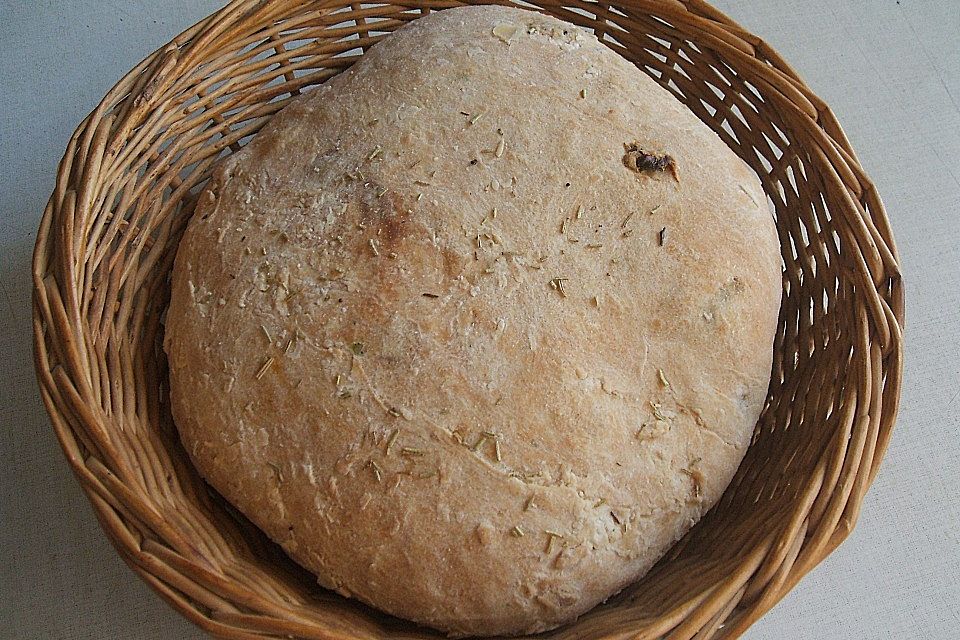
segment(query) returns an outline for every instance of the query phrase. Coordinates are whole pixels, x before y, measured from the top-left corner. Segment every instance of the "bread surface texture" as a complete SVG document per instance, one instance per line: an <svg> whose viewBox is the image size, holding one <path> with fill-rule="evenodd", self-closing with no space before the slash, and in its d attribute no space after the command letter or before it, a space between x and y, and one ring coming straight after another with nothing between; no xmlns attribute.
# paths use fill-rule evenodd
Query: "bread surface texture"
<svg viewBox="0 0 960 640"><path fill-rule="evenodd" d="M286 106L244 149L221 162L202 195L176 256L166 337L174 418L191 459L208 482L329 588L394 614L459 636L534 633L571 621L640 577L718 500L746 451L767 391L781 289L778 238L757 176L676 98L583 29L536 13L488 5L439 11L409 24L370 49L354 66Z"/></svg>

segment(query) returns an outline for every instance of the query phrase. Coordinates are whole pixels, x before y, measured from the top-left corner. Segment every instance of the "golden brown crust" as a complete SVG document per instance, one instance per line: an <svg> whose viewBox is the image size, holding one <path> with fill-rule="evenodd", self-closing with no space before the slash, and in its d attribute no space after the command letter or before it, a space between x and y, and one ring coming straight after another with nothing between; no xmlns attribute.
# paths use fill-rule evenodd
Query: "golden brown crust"
<svg viewBox="0 0 960 640"><path fill-rule="evenodd" d="M573 25L516 9L476 7L432 13L375 46L357 65L283 110L246 148L219 166L177 253L167 335L174 417L194 462L211 484L329 587L398 615L457 634L505 634L544 630L571 620L641 576L719 497L742 458L765 397L780 293L779 248L759 180L703 123L645 75Z"/></svg>

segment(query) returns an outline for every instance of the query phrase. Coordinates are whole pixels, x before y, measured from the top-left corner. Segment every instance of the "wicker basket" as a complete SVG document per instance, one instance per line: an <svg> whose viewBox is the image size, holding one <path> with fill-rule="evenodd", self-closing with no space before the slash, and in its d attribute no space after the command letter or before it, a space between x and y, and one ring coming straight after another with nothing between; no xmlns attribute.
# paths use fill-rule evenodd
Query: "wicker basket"
<svg viewBox="0 0 960 640"><path fill-rule="evenodd" d="M342 71L385 34L430 11L461 3L443 0L368 5L292 0L236 0L136 66L80 125L67 149L39 231L33 265L35 354L42 395L63 448L109 537L128 564L182 614L213 634L230 638L296 637L325 639L432 638L438 635L322 590L258 531L206 486L188 462L171 421L161 340L170 266L196 196L216 159L235 151L292 97ZM848 535L889 440L898 405L902 364L903 290L894 243L882 205L833 115L770 47L700 0L622 0L620 4L542 0L536 8L595 30L604 42L670 89L756 170L776 211L784 264L784 293L768 400L746 459L720 503L639 583L571 625L543 637L572 639L737 637Z"/></svg>

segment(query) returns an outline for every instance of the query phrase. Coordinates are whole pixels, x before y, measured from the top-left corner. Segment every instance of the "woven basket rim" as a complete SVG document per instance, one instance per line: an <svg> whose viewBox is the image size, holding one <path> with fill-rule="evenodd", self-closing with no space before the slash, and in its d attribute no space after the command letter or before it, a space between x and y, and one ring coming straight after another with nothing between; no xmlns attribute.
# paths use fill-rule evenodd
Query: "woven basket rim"
<svg viewBox="0 0 960 640"><path fill-rule="evenodd" d="M113 428L97 401L108 403L109 389L95 388L108 373L90 367L99 358L127 356L90 338L80 299L91 295L79 273L90 255L83 229L93 205L88 198L115 177L101 170L127 152L127 144L160 105L154 102L178 77L201 62L204 46L238 37L253 19L269 26L290 2L236 0L193 25L141 61L116 84L75 130L59 166L56 185L42 217L33 256L33 321L35 365L45 407L63 450L108 537L128 565L181 614L219 637L259 638L283 635L343 639L380 637L362 608L351 614L357 631L342 625L321 623L303 612L261 598L250 600L197 549L192 555L181 552L192 544L148 507L136 488L125 485L123 471L99 459L95 443ZM884 206L832 111L768 44L702 0L626 0L618 4L586 4L587 9L619 20L648 12L683 25L700 38L697 42L730 56L766 82L763 87L789 108L795 127L816 142L814 151L833 172L825 179L841 193L850 218L844 242L853 242L858 261L841 275L852 279L856 305L852 324L859 328L850 363L863 368L868 407L855 406L849 417L850 444L809 478L802 504L776 537L768 535L744 557L737 572L697 601L683 600L654 620L638 620L597 637L735 638L767 611L851 533L866 491L874 480L887 447L899 405L903 360L904 293L897 250ZM308 3L327 19L331 8L347 7L361 36L371 30L358 4ZM441 0L376 6L415 8L474 4ZM570 19L559 7L579 4L542 2L537 6L520 5ZM835 526L808 528L813 514L831 514ZM154 534L183 544L167 547L149 536ZM821 494L819 487L832 481L838 486L829 494ZM434 637L421 630L402 637ZM220 594L210 594L209 584L220 584ZM683 541L669 556L682 553Z"/></svg>

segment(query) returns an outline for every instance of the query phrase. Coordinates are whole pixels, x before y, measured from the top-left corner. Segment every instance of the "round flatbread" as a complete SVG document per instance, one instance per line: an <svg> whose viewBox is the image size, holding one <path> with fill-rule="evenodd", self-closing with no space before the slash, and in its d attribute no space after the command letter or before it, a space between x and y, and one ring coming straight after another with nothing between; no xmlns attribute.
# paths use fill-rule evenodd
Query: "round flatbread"
<svg viewBox="0 0 960 640"><path fill-rule="evenodd" d="M573 619L637 579L718 499L742 460L766 395L781 291L780 254L774 224L757 177L713 132L657 83L578 27L536 13L490 6L446 10L418 19L376 45L353 67L285 107L248 146L219 165L200 201L176 257L166 338L174 416L187 450L203 477L326 586L394 614L456 634L510 634L545 630Z"/></svg>

